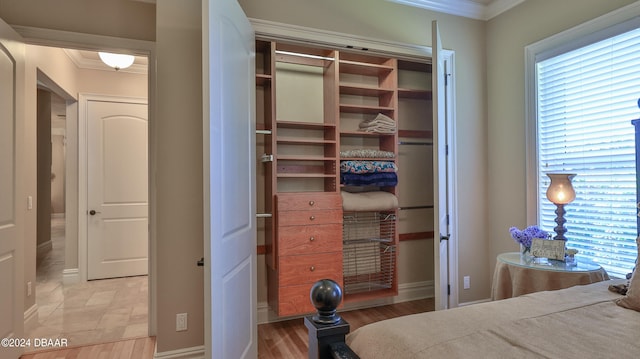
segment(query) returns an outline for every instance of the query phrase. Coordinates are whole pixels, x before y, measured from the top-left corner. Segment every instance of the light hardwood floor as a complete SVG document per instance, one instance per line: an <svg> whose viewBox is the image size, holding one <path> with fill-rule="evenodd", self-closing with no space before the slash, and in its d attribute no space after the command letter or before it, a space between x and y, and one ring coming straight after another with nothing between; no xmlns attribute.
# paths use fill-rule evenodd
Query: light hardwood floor
<svg viewBox="0 0 640 359"><path fill-rule="evenodd" d="M21 359L116 359L152 359L154 355L155 341L155 337L145 337L141 338L131 339L100 344L74 347L70 347L65 349L47 350L21 356Z"/></svg>
<svg viewBox="0 0 640 359"><path fill-rule="evenodd" d="M285 321L258 325L258 359L300 359L308 357L308 333L302 318ZM339 313L350 325L351 331L370 323L405 315L433 311L435 306L434 299L432 298L364 309Z"/></svg>
<svg viewBox="0 0 640 359"><path fill-rule="evenodd" d="M308 357L308 334L302 318L258 325L258 359L302 359ZM21 359L144 359L152 359L154 354L155 337L117 341L109 343L45 351L23 355ZM434 310L434 299L426 299L339 313L351 325L351 331L370 323L405 315L420 313Z"/></svg>

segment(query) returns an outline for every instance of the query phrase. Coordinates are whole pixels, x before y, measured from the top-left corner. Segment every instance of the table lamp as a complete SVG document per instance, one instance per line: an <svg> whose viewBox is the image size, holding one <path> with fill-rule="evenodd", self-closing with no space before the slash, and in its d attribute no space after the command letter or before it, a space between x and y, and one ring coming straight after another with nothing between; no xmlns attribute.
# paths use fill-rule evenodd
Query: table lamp
<svg viewBox="0 0 640 359"><path fill-rule="evenodd" d="M557 225L554 229L556 235L553 240L568 240L564 235L568 230L563 226L566 222L564 216L566 212L564 206L574 200L576 196L575 190L573 189L571 181L577 174L563 173L547 173L547 176L552 180L547 190L546 195L549 200L556 205L556 217L555 221Z"/></svg>

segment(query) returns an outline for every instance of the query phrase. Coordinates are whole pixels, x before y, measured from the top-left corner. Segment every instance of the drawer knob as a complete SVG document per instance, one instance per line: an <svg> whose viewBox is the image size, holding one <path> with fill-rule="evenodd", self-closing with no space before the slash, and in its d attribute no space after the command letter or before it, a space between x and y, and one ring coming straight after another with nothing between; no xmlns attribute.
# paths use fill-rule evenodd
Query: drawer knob
<svg viewBox="0 0 640 359"><path fill-rule="evenodd" d="M308 239L312 242L316 239L314 238L316 237L312 236Z"/></svg>
<svg viewBox="0 0 640 359"><path fill-rule="evenodd" d="M312 221L315 220L315 216L311 215L313 216L311 216L308 218Z"/></svg>
<svg viewBox="0 0 640 359"><path fill-rule="evenodd" d="M311 272L315 271L315 266L311 266L310 269Z"/></svg>
<svg viewBox="0 0 640 359"><path fill-rule="evenodd" d="M312 206L316 203L312 200L310 200L309 203L310 206Z"/></svg>

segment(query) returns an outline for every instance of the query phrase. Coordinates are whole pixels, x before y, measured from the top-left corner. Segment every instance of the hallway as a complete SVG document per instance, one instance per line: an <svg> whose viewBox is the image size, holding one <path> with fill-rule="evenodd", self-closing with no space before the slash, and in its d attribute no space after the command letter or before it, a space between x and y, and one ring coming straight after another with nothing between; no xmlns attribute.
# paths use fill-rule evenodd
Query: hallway
<svg viewBox="0 0 640 359"><path fill-rule="evenodd" d="M69 347L74 346L120 340L125 338L148 337L148 277L144 276L98 280L68 285L63 285L62 280L65 246L64 233L64 218L52 218L52 249L38 260L36 277L37 281L35 288L38 320L25 329L25 338L67 339Z"/></svg>

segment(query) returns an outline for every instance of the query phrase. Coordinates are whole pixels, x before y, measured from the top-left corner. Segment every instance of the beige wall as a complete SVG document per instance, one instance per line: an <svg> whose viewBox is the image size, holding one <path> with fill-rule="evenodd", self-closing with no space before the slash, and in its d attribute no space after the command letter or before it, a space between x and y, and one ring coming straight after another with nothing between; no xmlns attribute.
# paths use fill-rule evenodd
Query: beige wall
<svg viewBox="0 0 640 359"><path fill-rule="evenodd" d="M202 134L203 122L202 105L201 0L176 1L170 0L158 0L156 41L157 57L157 105L155 149L156 204L157 284L157 348L159 352L204 345L204 271L195 264L203 255L203 159ZM175 314L184 312L189 314L189 331L175 332Z"/></svg>
<svg viewBox="0 0 640 359"><path fill-rule="evenodd" d="M431 20L438 20L444 48L455 50L457 142L456 152L458 157L457 169L459 181L458 194L462 204L459 208L459 287L462 288L462 275L472 275L472 287L468 290L460 290L459 301L465 302L489 297L490 281L487 228L485 224L488 219L486 189L487 168L486 153L487 149L485 95L486 80L485 71L485 22L403 6L386 1L354 0L350 1L330 0L312 2L292 0L264 0L260 1L238 0L248 17L350 34L362 37L431 46ZM403 243L399 251L424 250L427 258L432 252L416 243L410 245ZM401 283L413 280L417 277L405 271L400 279ZM408 262L401 262L400 268Z"/></svg>
<svg viewBox="0 0 640 359"><path fill-rule="evenodd" d="M97 34L108 36L151 41L155 41L155 6L151 3L142 1L122 0L69 0L61 1L39 0L0 0L0 13L4 21L12 25L29 26L81 33Z"/></svg>
<svg viewBox="0 0 640 359"><path fill-rule="evenodd" d="M500 252L513 251L518 248L508 235L508 228L512 226L522 227L535 223L526 223L525 134L525 117L524 50L526 46L626 5L635 2L631 0L534 0L530 0L487 22L487 72L488 144L489 203L488 210L490 214L488 224L490 243L490 258L495 258ZM493 267L496 263L492 260L489 264Z"/></svg>

